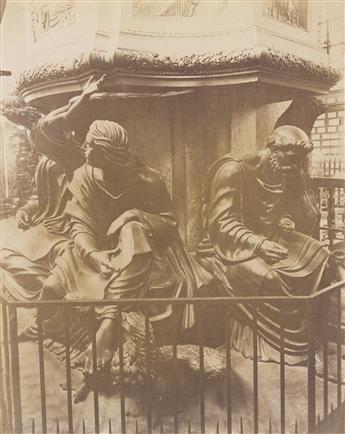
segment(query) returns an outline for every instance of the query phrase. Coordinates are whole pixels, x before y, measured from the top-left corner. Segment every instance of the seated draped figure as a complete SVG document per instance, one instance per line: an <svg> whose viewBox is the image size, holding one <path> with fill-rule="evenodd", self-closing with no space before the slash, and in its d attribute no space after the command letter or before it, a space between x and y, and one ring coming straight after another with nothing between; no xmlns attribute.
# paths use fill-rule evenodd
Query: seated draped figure
<svg viewBox="0 0 345 434"><path fill-rule="evenodd" d="M85 159L79 143L72 133L74 125L79 122L78 109L86 104L95 87L89 91L90 87L88 83L81 95L71 100L69 104L44 115L35 108L27 104L19 97L13 97L1 102L0 113L13 123L25 128L28 140L32 147L39 154L39 160L35 172L34 180L37 193L37 197L30 200L17 211L16 220L18 228L11 219L3 221L3 227L0 264L2 275L2 288L1 297L7 300L28 301L37 299L54 263L56 258L61 254L65 244L69 242L69 219L65 212L65 208L71 196L68 186L73 175L73 171L84 163ZM35 330L28 326L25 330L26 335L35 336Z"/></svg>
<svg viewBox="0 0 345 434"><path fill-rule="evenodd" d="M192 297L194 291L212 277L203 271L200 266L193 267L177 232L177 224L172 209L172 204L163 179L159 173L140 162L129 150L127 131L116 122L98 120L91 123L84 145L86 163L75 171L69 187L72 197L65 210L70 219L72 243L66 246L64 251L55 261L55 265L41 292L41 299L60 297L117 300L123 298L132 299L148 297ZM100 326L96 335L98 363L103 366L113 353L115 345L117 306L107 306L95 309ZM147 304L147 310L152 322L169 318L174 313L171 305L158 305ZM182 330L190 328L194 323L193 305L187 305L176 316ZM91 346L81 358L82 363L91 364ZM139 307L130 304L121 307L125 311L135 310Z"/></svg>
<svg viewBox="0 0 345 434"><path fill-rule="evenodd" d="M214 279L188 255L179 236L171 200L163 178L159 173L145 165L130 151L127 131L120 125L112 121L96 120L90 126L82 147L77 141L74 133L86 108L91 94L101 88L104 77L95 82L88 82L80 96L71 100L68 105L44 116L18 99L2 106L2 113L10 120L24 125L29 131L29 138L33 146L43 155L37 169L38 207L26 206L18 212L18 224L25 232L6 243L2 249L1 268L4 275L2 297L12 300L59 299L110 299L150 297L192 297L195 290ZM114 306L96 309L98 323L97 344L98 365L104 365L111 357L117 346L115 322L118 310ZM191 328L195 322L193 305L174 309L168 304L147 306L151 322L170 324L166 333ZM34 321L22 331L21 337L36 338L38 325ZM91 345L76 363L91 367ZM42 314L45 326L58 312L54 309L45 309ZM125 311L138 310L137 306L122 306Z"/></svg>
<svg viewBox="0 0 345 434"><path fill-rule="evenodd" d="M315 119L321 112L319 103L314 99L300 99L294 101L278 121L264 148L239 158L227 154L212 165L207 176L203 192L203 224L205 237L198 247L197 258L202 265L222 281L223 295L238 296L286 296L309 295L335 281L344 279L344 269L334 258L329 250L312 236L319 224L319 211L312 193L306 165L307 157L314 147L308 137ZM292 303L285 303L283 312L273 302L259 305L257 312L258 342L258 358L263 361L280 361L280 326L284 325L286 362L292 364L303 362L308 355L308 327L306 305L297 301ZM246 357L253 358L253 306L247 305L232 305L232 323L231 344Z"/></svg>

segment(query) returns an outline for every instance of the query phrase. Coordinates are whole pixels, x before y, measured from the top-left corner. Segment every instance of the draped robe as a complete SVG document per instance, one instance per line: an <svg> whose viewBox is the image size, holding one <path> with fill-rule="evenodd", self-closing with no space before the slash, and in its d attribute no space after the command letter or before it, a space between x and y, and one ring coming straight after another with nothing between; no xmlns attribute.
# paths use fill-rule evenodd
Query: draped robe
<svg viewBox="0 0 345 434"><path fill-rule="evenodd" d="M260 176L263 160L260 153L254 153L240 159L227 155L213 165L208 174L203 193L203 220L205 237L198 247L198 259L206 269L216 275L223 283L225 294L233 296L287 296L312 294L318 289L330 252L318 242L302 231L313 232L318 222L318 211L312 196L307 187L305 174L300 173L284 183L273 185L266 184ZM305 359L307 352L307 330L305 306L297 302L288 304L283 315L274 304L266 303L258 309L258 353L262 360L279 360L279 336L281 322L285 328L286 362L295 363ZM236 318L233 323L232 338L233 345L248 357L252 357L252 328L253 311L251 307L241 305L233 313ZM272 265L265 262L258 254L258 248L265 239L275 241L288 249L288 257ZM279 227L279 220L283 217L288 217L296 222L296 230L286 232Z"/></svg>
<svg viewBox="0 0 345 434"><path fill-rule="evenodd" d="M171 201L164 182L159 173L143 165L138 161L129 167L125 174L120 177L116 175L116 166L109 171L93 168L87 164L76 170L69 188L72 194L72 200L65 209L71 220L71 234L74 241L56 261L56 265L52 272L65 292L67 297L90 299L111 299L149 297L177 297L181 296L192 297L195 289L205 283L205 273L201 276L195 268L178 235L176 222L172 212ZM109 278L104 277L91 266L88 256L92 251L111 251L111 260L116 269ZM120 225L120 232L113 240L106 235L111 224L122 217L125 212L133 209L137 211L137 217ZM172 312L171 306L167 305L159 309L154 306L149 306L151 320L157 320L168 318ZM193 307L189 305L184 310L182 317L182 329L191 327L194 323ZM99 318L113 317L116 311L113 306L97 310ZM129 310L134 307L129 305L124 308Z"/></svg>
<svg viewBox="0 0 345 434"><path fill-rule="evenodd" d="M37 192L37 203L33 206L29 203L26 208L31 216L30 229L23 231L19 230L12 218L3 222L3 235L1 254L1 266L3 286L2 297L11 300L23 301L36 299L40 294L43 285L54 265L55 260L61 253L69 238L69 219L65 212L66 205L72 196L67 187L73 175L73 170L82 165L84 161L81 151L71 135L65 134L65 140L57 139L47 132L42 118L30 132L29 140L36 151L42 154L35 171L35 181Z"/></svg>

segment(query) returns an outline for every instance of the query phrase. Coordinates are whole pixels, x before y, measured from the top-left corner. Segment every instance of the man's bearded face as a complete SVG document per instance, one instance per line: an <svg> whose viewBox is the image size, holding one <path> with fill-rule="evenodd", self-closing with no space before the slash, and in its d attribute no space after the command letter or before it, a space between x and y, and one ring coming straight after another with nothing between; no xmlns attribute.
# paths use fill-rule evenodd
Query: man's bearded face
<svg viewBox="0 0 345 434"><path fill-rule="evenodd" d="M306 158L307 154L304 149L300 148L301 147L291 145L291 146L278 147L272 149L270 161L272 167L274 171L279 172L285 174L292 174L300 171Z"/></svg>
<svg viewBox="0 0 345 434"><path fill-rule="evenodd" d="M299 172L302 168L307 155L313 150L313 145L304 131L297 127L289 125L284 125L275 129L272 134L267 140L267 144L271 149L271 153L269 162L273 171L284 174L293 174Z"/></svg>

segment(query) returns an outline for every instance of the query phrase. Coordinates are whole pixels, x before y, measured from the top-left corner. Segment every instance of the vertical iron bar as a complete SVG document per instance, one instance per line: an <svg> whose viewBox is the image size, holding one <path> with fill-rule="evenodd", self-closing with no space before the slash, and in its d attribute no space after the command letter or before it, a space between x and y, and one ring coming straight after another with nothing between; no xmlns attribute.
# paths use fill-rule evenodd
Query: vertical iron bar
<svg viewBox="0 0 345 434"><path fill-rule="evenodd" d="M59 419L57 419L56 424L56 434L60 434L60 432Z"/></svg>
<svg viewBox="0 0 345 434"><path fill-rule="evenodd" d="M174 434L178 434L179 430L178 409L178 397L177 376L177 333L178 332L174 331L174 339L172 347L172 364L173 376L172 378L173 382L172 386L173 390L172 389L173 395L173 406L174 428Z"/></svg>
<svg viewBox="0 0 345 434"><path fill-rule="evenodd" d="M269 434L272 434L272 422L270 417L269 422Z"/></svg>
<svg viewBox="0 0 345 434"><path fill-rule="evenodd" d="M68 423L68 430L70 434L73 434L73 419L72 396L72 390L71 375L70 352L70 314L71 314L69 306L65 306L64 310L64 314L65 342L66 364L66 374L67 396Z"/></svg>
<svg viewBox="0 0 345 434"><path fill-rule="evenodd" d="M112 425L110 417L108 423L109 430L109 434L112 434Z"/></svg>
<svg viewBox="0 0 345 434"><path fill-rule="evenodd" d="M243 434L244 433L243 428L243 419L241 415L240 420L240 434Z"/></svg>
<svg viewBox="0 0 345 434"><path fill-rule="evenodd" d="M82 433L85 434L86 434L86 430L85 421L83 418L82 425Z"/></svg>
<svg viewBox="0 0 345 434"><path fill-rule="evenodd" d="M32 419L31 430L32 434L35 434L35 421L36 420Z"/></svg>
<svg viewBox="0 0 345 434"><path fill-rule="evenodd" d="M323 189L319 187L318 189L318 193L319 193L318 197L319 203L318 201L318 206L321 212L322 208L322 195ZM320 222L319 222L317 230L317 238L320 242L321 240L321 235Z"/></svg>
<svg viewBox="0 0 345 434"><path fill-rule="evenodd" d="M1 351L0 353L0 366L1 384L0 386L1 390L0 401L0 411L1 417L0 417L2 425L2 430L6 430L8 431L10 430L9 426L8 413L8 397L6 393L5 381L6 373L5 369L3 365L3 359ZM0 337L1 341L1 348L2 346L4 341L3 340L3 336L1 331L3 330L3 326L2 325L0 329L1 335Z"/></svg>
<svg viewBox="0 0 345 434"><path fill-rule="evenodd" d="M309 333L308 342L308 431L310 434L313 430L315 425L316 411L315 388L315 351L314 328L314 307L313 300L310 300L308 307L308 335Z"/></svg>
<svg viewBox="0 0 345 434"><path fill-rule="evenodd" d="M328 340L327 336L328 320L327 320L329 308L329 300L327 297L327 300L324 312L323 319L323 356L323 367L324 371L323 384L323 405L324 419L328 414Z"/></svg>
<svg viewBox="0 0 345 434"><path fill-rule="evenodd" d="M47 425L46 402L45 379L44 354L43 343L42 317L42 308L38 307L37 310L38 337L39 360L40 380L41 405L42 429L43 434L47 434Z"/></svg>
<svg viewBox="0 0 345 434"><path fill-rule="evenodd" d="M229 314L227 314L226 321L226 392L227 414L227 434L232 434L232 420L231 385L231 338L230 323L231 319Z"/></svg>
<svg viewBox="0 0 345 434"><path fill-rule="evenodd" d="M341 364L341 340L342 336L341 325L341 289L338 289L337 294L337 314L336 312L337 319L337 355L337 406L340 411L341 404L342 392L342 387Z"/></svg>
<svg viewBox="0 0 345 434"><path fill-rule="evenodd" d="M280 308L280 392L281 410L280 408L281 416L281 434L285 434L285 332L284 323L285 313L284 308Z"/></svg>
<svg viewBox="0 0 345 434"><path fill-rule="evenodd" d="M335 219L334 196L334 191L332 187L331 187L329 188L328 189L328 218L327 216L328 224L328 235L330 243L329 245L331 249L332 248L334 243L333 244L334 239L335 231L334 233Z"/></svg>
<svg viewBox="0 0 345 434"><path fill-rule="evenodd" d="M10 349L9 341L8 318L7 310L7 305L3 300L2 305L2 329L3 335L4 357L4 363L6 390L6 395L8 414L9 427L11 432L13 432L13 419L12 402L11 396L10 373L10 366L9 347Z"/></svg>
<svg viewBox="0 0 345 434"><path fill-rule="evenodd" d="M191 434L192 433L191 428L191 423L189 419L188 422L188 434Z"/></svg>
<svg viewBox="0 0 345 434"><path fill-rule="evenodd" d="M257 342L257 306L254 306L253 317L253 386L254 408L254 434L258 434L258 365Z"/></svg>
<svg viewBox="0 0 345 434"><path fill-rule="evenodd" d="M139 431L138 420L136 420L136 425L135 423L136 427L136 432L135 430L136 434L139 434Z"/></svg>
<svg viewBox="0 0 345 434"><path fill-rule="evenodd" d="M95 430L95 434L99 434L100 429L99 424L99 397L97 373L98 373L97 358L97 348L96 335L97 331L96 318L95 307L93 304L92 309L92 320L91 318L92 323L91 327L92 345L92 356L93 374L92 372L93 377L94 399L94 408Z"/></svg>
<svg viewBox="0 0 345 434"><path fill-rule="evenodd" d="M200 404L200 433L205 434L205 401L204 378L204 357L203 334L203 308L202 304L200 308L199 329L199 361L200 373L199 382Z"/></svg>
<svg viewBox="0 0 345 434"><path fill-rule="evenodd" d="M151 350L152 352L150 341L150 327L149 316L147 311L145 311L145 335L146 367L146 380L147 404L146 402L147 408L147 430L148 434L152 434L152 392L151 369Z"/></svg>
<svg viewBox="0 0 345 434"><path fill-rule="evenodd" d="M296 418L295 423L295 434L298 434L298 423Z"/></svg>
<svg viewBox="0 0 345 434"><path fill-rule="evenodd" d="M216 434L220 434L219 427L219 420L217 420L216 425Z"/></svg>
<svg viewBox="0 0 345 434"><path fill-rule="evenodd" d="M14 432L18 434L22 433L23 428L22 423L21 390L20 383L20 374L19 355L17 333L17 312L16 307L9 305L9 319L10 323L9 327L10 335L11 374L12 390L13 402L14 428Z"/></svg>
<svg viewBox="0 0 345 434"><path fill-rule="evenodd" d="M119 334L118 332L119 340L119 360L120 382L120 398L121 420L121 433L126 434L126 421L125 404L124 381L124 362L123 343L123 339L122 317L122 313L123 312L119 311L118 316L118 324Z"/></svg>

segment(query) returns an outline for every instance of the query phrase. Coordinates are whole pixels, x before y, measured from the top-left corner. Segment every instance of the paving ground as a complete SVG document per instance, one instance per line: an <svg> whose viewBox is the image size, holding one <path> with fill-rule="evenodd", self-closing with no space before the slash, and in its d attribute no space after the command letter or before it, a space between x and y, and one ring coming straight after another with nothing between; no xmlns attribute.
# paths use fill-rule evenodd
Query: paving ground
<svg viewBox="0 0 345 434"><path fill-rule="evenodd" d="M20 372L24 433L31 433L34 418L36 433L41 432L40 393L38 359L38 346L34 343L21 343L19 347L20 355ZM245 359L233 350L232 355L232 409L233 433L240 432L240 416L243 421L243 431L250 434L253 429L253 399L252 362ZM280 432L280 392L279 385L280 375L279 366L275 364L259 363L259 418L260 432L268 434L269 420L271 419L273 433ZM47 405L48 433L56 433L56 420L59 419L60 434L67 432L67 403L66 394L58 386L65 381L65 368L49 353L45 353L46 395ZM305 367L286 367L286 432L295 432L295 420L298 425L298 433L306 432L307 420L307 371ZM198 433L200 425L198 384L192 381L185 385L186 393L190 392L188 402L181 403L179 417L179 433L188 432L188 419L192 433ZM220 433L226 433L226 411L221 402L222 394L216 394L213 387L206 387L206 433L216 433L216 425L218 420ZM112 433L120 433L120 406L118 393L113 393L108 396L101 394L99 400L101 432L107 434L110 418L112 422ZM82 420L84 419L87 433L94 434L94 406L93 395L91 392L86 401L73 406L73 413L75 433L82 433ZM140 433L147 433L145 412L137 406L133 397L128 397L126 401L127 423L127 434L134 434L136 422ZM173 418L168 409L163 417L159 417L154 408L153 417L154 433L160 433L162 421L164 433L173 433ZM322 415L323 380L317 379L317 411ZM336 387L330 383L329 390L329 405L336 402ZM74 373L76 380L79 374Z"/></svg>

